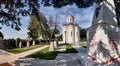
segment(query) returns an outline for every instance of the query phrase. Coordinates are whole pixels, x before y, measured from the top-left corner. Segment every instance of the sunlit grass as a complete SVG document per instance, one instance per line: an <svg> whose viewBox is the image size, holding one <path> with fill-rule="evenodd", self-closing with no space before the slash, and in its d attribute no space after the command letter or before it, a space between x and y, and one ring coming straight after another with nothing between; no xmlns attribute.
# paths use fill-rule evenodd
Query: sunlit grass
<svg viewBox="0 0 120 66"><path fill-rule="evenodd" d="M77 52L72 46L67 44L62 44L65 45L66 45L66 50L64 51L49 51L49 47L48 47L44 49L34 53L26 57L36 58L50 60L54 60L58 54L59 53L77 53ZM61 46L62 46L62 45L61 44Z"/></svg>
<svg viewBox="0 0 120 66"><path fill-rule="evenodd" d="M78 45L81 45L79 46L86 48L87 46L87 44L86 43L82 43Z"/></svg>
<svg viewBox="0 0 120 66"><path fill-rule="evenodd" d="M37 45L28 47L18 48L11 49L7 49L8 52L15 53L15 54L23 52L37 48L44 46L46 44L41 44Z"/></svg>

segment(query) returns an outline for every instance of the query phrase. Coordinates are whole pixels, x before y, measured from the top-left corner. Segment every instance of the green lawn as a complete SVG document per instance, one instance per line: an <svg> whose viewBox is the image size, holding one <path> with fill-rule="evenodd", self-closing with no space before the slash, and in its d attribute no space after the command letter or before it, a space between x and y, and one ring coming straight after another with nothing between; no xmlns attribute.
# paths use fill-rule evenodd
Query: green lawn
<svg viewBox="0 0 120 66"><path fill-rule="evenodd" d="M67 44L66 45L66 51L60 52L63 53L77 53L77 52L71 45Z"/></svg>
<svg viewBox="0 0 120 66"><path fill-rule="evenodd" d="M58 54L59 53L77 53L77 51L73 48L72 47L72 46L67 44L66 47L66 51L60 51L62 52L58 51L49 51L49 47L48 47L44 49L39 51L27 56L27 57L36 58L50 60L54 60ZM65 45L65 44L64 43L64 45Z"/></svg>
<svg viewBox="0 0 120 66"><path fill-rule="evenodd" d="M41 47L42 46L47 45L45 44L41 44L37 45L28 47L18 48L11 49L7 49L8 52L15 53L15 54L23 52L37 48Z"/></svg>
<svg viewBox="0 0 120 66"><path fill-rule="evenodd" d="M79 46L86 48L87 46L87 44L86 43L82 43L78 45L81 45Z"/></svg>

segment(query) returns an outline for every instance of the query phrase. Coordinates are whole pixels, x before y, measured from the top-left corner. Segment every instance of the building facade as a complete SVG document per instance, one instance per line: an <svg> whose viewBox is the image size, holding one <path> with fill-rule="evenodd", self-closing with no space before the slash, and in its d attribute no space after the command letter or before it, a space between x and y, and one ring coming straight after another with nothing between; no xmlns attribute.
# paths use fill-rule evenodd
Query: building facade
<svg viewBox="0 0 120 66"><path fill-rule="evenodd" d="M74 23L74 16L70 15L68 15L67 20L66 19L67 23L63 25L62 29L63 33L63 41L64 43L68 43L72 44L79 43L80 39L80 30L79 25L75 24Z"/></svg>

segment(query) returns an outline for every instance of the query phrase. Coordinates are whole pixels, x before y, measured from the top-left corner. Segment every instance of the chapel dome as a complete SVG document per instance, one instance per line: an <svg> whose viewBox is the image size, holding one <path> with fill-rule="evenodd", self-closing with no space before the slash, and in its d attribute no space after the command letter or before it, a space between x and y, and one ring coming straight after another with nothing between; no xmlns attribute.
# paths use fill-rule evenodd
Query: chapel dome
<svg viewBox="0 0 120 66"><path fill-rule="evenodd" d="M74 16L70 15L68 15L67 20L67 24L75 22L74 21Z"/></svg>

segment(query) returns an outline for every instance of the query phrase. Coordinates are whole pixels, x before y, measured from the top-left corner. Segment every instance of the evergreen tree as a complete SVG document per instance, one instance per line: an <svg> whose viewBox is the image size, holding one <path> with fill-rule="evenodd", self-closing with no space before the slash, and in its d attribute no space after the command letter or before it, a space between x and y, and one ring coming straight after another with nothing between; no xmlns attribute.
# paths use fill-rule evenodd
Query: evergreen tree
<svg viewBox="0 0 120 66"><path fill-rule="evenodd" d="M4 38L4 34L3 36L2 32L0 32L0 37L3 38Z"/></svg>
<svg viewBox="0 0 120 66"><path fill-rule="evenodd" d="M80 31L80 36L81 40L85 41L86 39L87 41L86 37L87 37L86 33L87 35L87 30L82 28Z"/></svg>
<svg viewBox="0 0 120 66"><path fill-rule="evenodd" d="M29 32L28 33L29 37L30 37L34 40L35 40L40 36L44 37L43 38L48 40L50 37L49 28L50 28L47 21L46 17L40 12L37 12L36 16L34 12L31 16L31 21L29 26L28 27Z"/></svg>
<svg viewBox="0 0 120 66"><path fill-rule="evenodd" d="M28 30L29 30L28 35L31 39L32 37L33 43L33 45L35 45L35 41L39 36L39 22L34 13L32 13L31 18L30 25L29 23Z"/></svg>

